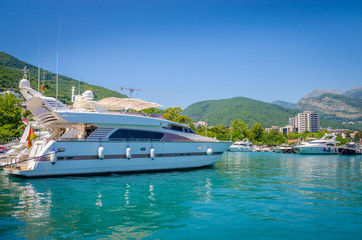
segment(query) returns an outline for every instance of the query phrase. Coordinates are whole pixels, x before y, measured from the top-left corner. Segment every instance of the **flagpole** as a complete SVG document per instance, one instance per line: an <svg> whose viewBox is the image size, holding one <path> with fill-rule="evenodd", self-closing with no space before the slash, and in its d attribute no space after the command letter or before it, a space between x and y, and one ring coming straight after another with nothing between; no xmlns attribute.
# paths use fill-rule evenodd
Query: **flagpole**
<svg viewBox="0 0 362 240"><path fill-rule="evenodd" d="M40 92L40 88L39 90L40 86L40 64L38 64L38 92Z"/></svg>

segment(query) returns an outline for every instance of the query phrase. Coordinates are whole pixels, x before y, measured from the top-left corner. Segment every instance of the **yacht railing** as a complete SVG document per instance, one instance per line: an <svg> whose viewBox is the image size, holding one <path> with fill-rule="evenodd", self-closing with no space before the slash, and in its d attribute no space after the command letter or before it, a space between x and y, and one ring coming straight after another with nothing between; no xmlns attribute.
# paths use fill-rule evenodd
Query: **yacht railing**
<svg viewBox="0 0 362 240"><path fill-rule="evenodd" d="M98 139L94 139L94 138L90 140L86 138L53 138L52 140L59 142L105 142L151 142L213 142L211 141L194 140L188 139L169 139L165 140L153 139L134 139L136 138L128 139L124 138L118 139L106 139L102 138ZM221 142L231 142L229 141L218 141Z"/></svg>

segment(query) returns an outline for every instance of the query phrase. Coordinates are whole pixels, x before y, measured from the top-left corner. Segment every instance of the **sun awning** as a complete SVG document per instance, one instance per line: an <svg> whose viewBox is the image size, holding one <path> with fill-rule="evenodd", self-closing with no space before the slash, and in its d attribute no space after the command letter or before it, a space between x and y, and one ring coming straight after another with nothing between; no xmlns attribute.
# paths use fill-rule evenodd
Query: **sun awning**
<svg viewBox="0 0 362 240"><path fill-rule="evenodd" d="M138 99L124 98L108 97L97 101L97 104L108 110L122 110L127 111L125 110L131 109L137 111L141 111L145 109L152 108L162 107L162 105L156 104L158 103L148 102Z"/></svg>

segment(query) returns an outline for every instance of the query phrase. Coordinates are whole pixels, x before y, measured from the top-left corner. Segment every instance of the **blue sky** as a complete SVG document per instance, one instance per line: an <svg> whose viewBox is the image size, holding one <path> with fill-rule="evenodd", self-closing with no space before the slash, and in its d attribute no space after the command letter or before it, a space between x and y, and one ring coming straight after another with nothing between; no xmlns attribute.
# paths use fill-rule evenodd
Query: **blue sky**
<svg viewBox="0 0 362 240"><path fill-rule="evenodd" d="M274 1L242 0L238 1L214 0L172 1L156 0L140 1L136 0L124 1L31 1L1 0L0 5L0 50L35 65L41 64L45 69L55 72L58 28L61 14L62 18L59 48L59 70L60 74L118 91L121 86L144 89L133 97L156 102L168 107L185 107L197 101L229 98L241 96L268 102L279 100L296 102L312 89L325 88L345 91L362 84L362 1L300 1L284 0Z"/></svg>

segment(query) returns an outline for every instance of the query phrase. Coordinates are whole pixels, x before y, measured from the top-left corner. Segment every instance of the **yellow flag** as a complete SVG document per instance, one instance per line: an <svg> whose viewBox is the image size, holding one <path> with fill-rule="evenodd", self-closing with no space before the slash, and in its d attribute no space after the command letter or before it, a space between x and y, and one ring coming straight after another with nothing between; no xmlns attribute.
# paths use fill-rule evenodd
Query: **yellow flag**
<svg viewBox="0 0 362 240"><path fill-rule="evenodd" d="M29 149L32 145L32 140L37 137L32 128L30 126L30 129L28 139L28 143L27 148Z"/></svg>

